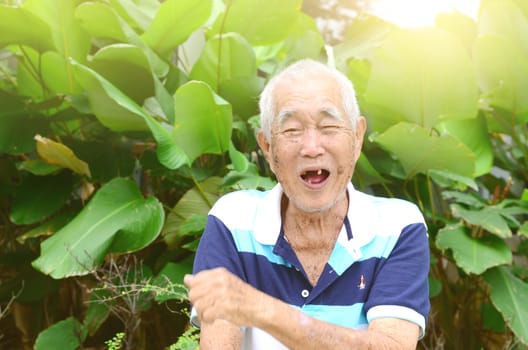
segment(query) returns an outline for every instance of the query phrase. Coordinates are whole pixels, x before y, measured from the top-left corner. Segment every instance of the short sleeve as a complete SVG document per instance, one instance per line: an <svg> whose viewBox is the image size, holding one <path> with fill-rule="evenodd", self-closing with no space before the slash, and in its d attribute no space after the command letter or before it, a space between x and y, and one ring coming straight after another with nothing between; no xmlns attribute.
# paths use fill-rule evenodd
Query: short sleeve
<svg viewBox="0 0 528 350"><path fill-rule="evenodd" d="M415 223L404 227L390 255L381 261L365 307L368 323L377 318L397 318L404 319L417 324L421 328L420 337L423 337L430 307L428 279L430 257L427 233L425 223Z"/></svg>
<svg viewBox="0 0 528 350"><path fill-rule="evenodd" d="M211 269L219 267L223 267L246 282L246 277L231 233L221 220L209 214L205 229L200 240L194 261L193 270L193 275L204 270ZM195 326L200 328L199 321L193 308L191 311L191 323Z"/></svg>

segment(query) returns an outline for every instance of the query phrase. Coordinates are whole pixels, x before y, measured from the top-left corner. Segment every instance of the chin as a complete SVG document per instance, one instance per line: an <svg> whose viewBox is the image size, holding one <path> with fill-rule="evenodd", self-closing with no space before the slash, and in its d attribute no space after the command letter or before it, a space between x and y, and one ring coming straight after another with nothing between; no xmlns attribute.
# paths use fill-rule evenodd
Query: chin
<svg viewBox="0 0 528 350"><path fill-rule="evenodd" d="M343 196L339 196L339 197L332 201L326 203L322 203L319 205L313 206L315 205L310 205L305 203L301 203L297 201L292 201L296 207L303 211L307 213L320 213L325 212L329 210L335 206L340 200Z"/></svg>

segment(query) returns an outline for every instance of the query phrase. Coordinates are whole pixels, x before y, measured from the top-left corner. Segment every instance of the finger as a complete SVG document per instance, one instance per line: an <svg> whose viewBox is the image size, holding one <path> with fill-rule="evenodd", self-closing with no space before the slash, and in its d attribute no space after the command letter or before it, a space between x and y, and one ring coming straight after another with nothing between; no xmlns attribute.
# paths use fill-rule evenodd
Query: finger
<svg viewBox="0 0 528 350"><path fill-rule="evenodd" d="M184 277L183 281L186 286L189 287L190 287L194 278L194 275L188 274L187 273Z"/></svg>

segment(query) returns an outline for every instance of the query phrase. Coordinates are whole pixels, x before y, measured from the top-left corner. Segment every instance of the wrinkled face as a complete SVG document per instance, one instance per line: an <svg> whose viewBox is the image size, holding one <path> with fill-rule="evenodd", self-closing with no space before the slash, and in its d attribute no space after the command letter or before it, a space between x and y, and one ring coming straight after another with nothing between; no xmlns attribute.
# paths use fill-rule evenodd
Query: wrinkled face
<svg viewBox="0 0 528 350"><path fill-rule="evenodd" d="M276 112L272 127L272 139L268 141L261 132L258 136L259 144L291 203L302 211L309 212L325 211L331 208L345 196L347 186L352 176L355 165L360 153L366 121L361 117L354 131L349 118L345 113L338 85L332 78L318 75L299 80L279 82L275 90Z"/></svg>

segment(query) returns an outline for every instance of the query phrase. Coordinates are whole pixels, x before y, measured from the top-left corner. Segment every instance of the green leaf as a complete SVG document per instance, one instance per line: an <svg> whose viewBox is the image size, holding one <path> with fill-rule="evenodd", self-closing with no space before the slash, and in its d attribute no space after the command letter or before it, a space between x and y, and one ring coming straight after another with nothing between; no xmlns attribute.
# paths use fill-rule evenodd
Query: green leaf
<svg viewBox="0 0 528 350"><path fill-rule="evenodd" d="M436 183L446 188L452 188L454 187L463 190L469 187L477 192L478 186L476 182L471 178L455 174L448 171L444 171L435 169L430 169L428 174Z"/></svg>
<svg viewBox="0 0 528 350"><path fill-rule="evenodd" d="M156 76L161 77L166 75L169 70L169 65L165 62L151 49L148 46L132 28L128 25L124 19L120 17L115 9L106 4L89 2L84 2L77 7L75 15L83 27L87 31L96 38L114 43L128 43L134 45L143 49L150 62Z"/></svg>
<svg viewBox="0 0 528 350"><path fill-rule="evenodd" d="M362 188L364 189L373 184L383 183L386 181L372 165L367 157L362 153L361 154L356 164L353 176L353 183L357 184L358 188Z"/></svg>
<svg viewBox="0 0 528 350"><path fill-rule="evenodd" d="M206 216L214 203L219 198L220 192L220 186L221 178L213 177L203 182L186 192L180 200L169 213L163 230L162 235L169 247L175 247L180 243L183 236L179 235L179 230L188 218L198 215L201 216Z"/></svg>
<svg viewBox="0 0 528 350"><path fill-rule="evenodd" d="M450 135L456 138L466 145L476 156L475 163L475 172L474 176L477 177L489 173L493 164L493 151L485 118L480 116L476 118L459 120L450 120L439 124L437 128L441 133L446 132Z"/></svg>
<svg viewBox="0 0 528 350"><path fill-rule="evenodd" d="M477 115L478 90L468 52L452 34L440 29L416 29L414 30L396 30L389 35L373 57L371 73L365 96L366 108L371 114L369 121L374 131L381 132L401 121L407 121L428 129L435 127L440 121L473 118Z"/></svg>
<svg viewBox="0 0 528 350"><path fill-rule="evenodd" d="M77 77L87 92L93 111L103 125L117 131L127 131L139 129L140 130L144 129L144 125L148 125L158 145L157 150L157 154L159 159L162 164L171 169L176 169L189 162L188 157L175 142L166 127L159 123L134 102L97 73L85 66L75 63L74 65Z"/></svg>
<svg viewBox="0 0 528 350"><path fill-rule="evenodd" d="M107 182L117 176L123 176L132 175L136 162L131 155L133 145L129 144L129 140L123 139L120 134L115 138L109 137L102 140L67 140L69 146L78 156L89 164L93 182Z"/></svg>
<svg viewBox="0 0 528 350"><path fill-rule="evenodd" d="M64 210L62 210L57 214L50 219L46 221L41 225L34 228L17 237L17 241L23 245L28 239L39 237L46 237L50 236L59 230L69 222L77 213L79 209L74 206L72 207L68 207ZM63 186L65 184L60 184Z"/></svg>
<svg viewBox="0 0 528 350"><path fill-rule="evenodd" d="M232 104L235 111L246 117L254 115L257 109L258 96L263 86L264 80L257 76L256 58L253 50L246 40L240 35L236 33L229 33L208 40L197 61L194 65L190 73L189 78L206 82L220 95Z"/></svg>
<svg viewBox="0 0 528 350"><path fill-rule="evenodd" d="M504 264L509 264L512 260L512 254L507 244L499 238L494 236L486 236L478 239L471 237L466 233L466 229L461 226L449 226L440 230L437 236L436 244L439 248L444 250L448 249L452 250L456 264L467 273L480 274L492 267Z"/></svg>
<svg viewBox="0 0 528 350"><path fill-rule="evenodd" d="M227 8L222 15L218 16L217 20L211 31L211 35L223 33L235 32L241 34L253 45L267 45L275 43L285 39L288 35L297 18L300 14L302 0L233 0L228 2Z"/></svg>
<svg viewBox="0 0 528 350"><path fill-rule="evenodd" d="M501 37L515 44L525 56L528 56L528 13L522 11L527 9L525 1L498 0L484 1L479 11L478 30L479 37L488 35ZM510 62L514 63L514 59Z"/></svg>
<svg viewBox="0 0 528 350"><path fill-rule="evenodd" d="M175 105L175 123L173 131L173 136L176 142L185 152L191 163L199 156L203 154L221 154L229 149L231 137L232 116L231 107L227 102L215 94L207 84L199 81L192 81L178 88L174 97Z"/></svg>
<svg viewBox="0 0 528 350"><path fill-rule="evenodd" d="M86 337L86 333L78 320L73 317L69 317L52 325L40 333L37 338L35 344L35 350L47 350L51 349L74 350L80 348L83 342Z"/></svg>
<svg viewBox="0 0 528 350"><path fill-rule="evenodd" d="M490 296L493 304L502 315L505 321L519 340L524 344L528 344L528 302L528 283L516 278L506 267L499 267L487 271L484 275L485 280L490 286Z"/></svg>
<svg viewBox="0 0 528 350"><path fill-rule="evenodd" d="M475 155L462 143L453 137L445 134L440 136L433 135L427 130L418 125L402 122L391 127L382 134L373 137L374 141L386 150L393 154L401 163L405 171L407 177L411 177L419 173L425 174L432 169L448 171L452 173L471 178L474 176L474 171Z"/></svg>
<svg viewBox="0 0 528 350"><path fill-rule="evenodd" d="M47 22L51 30L51 34L57 50L44 53L42 60L42 76L48 87L52 87L53 91L60 93L70 93L79 92L80 88L75 82L71 65L68 59L70 57L80 62L85 62L91 47L91 38L75 18L74 14L77 6L81 0L27 0L23 6Z"/></svg>
<svg viewBox="0 0 528 350"><path fill-rule="evenodd" d="M437 279L429 278L429 294L430 298L434 298L435 296L439 295L442 289L442 285L441 281Z"/></svg>
<svg viewBox="0 0 528 350"><path fill-rule="evenodd" d="M83 322L83 326L87 333L92 336L97 332L101 326L106 320L110 314L110 303L106 303L101 300L102 296L102 292L98 291L94 293L90 293L90 297Z"/></svg>
<svg viewBox="0 0 528 350"><path fill-rule="evenodd" d="M456 11L448 13L439 13L435 18L435 23L438 27L448 31L452 33L457 36L468 50L470 53L473 46L475 39L477 35L477 24L475 21L475 19L466 14Z"/></svg>
<svg viewBox="0 0 528 350"><path fill-rule="evenodd" d="M34 151L35 147L34 137L37 132L41 132L47 128L47 121L40 115L34 116L30 116L23 101L20 96L12 95L0 90L0 153L16 154L21 154Z"/></svg>
<svg viewBox="0 0 528 350"><path fill-rule="evenodd" d="M10 44L25 45L32 47L39 52L43 52L49 50L54 50L55 46L53 42L50 27L41 19L26 9L21 7L12 7L0 4L0 33L3 33L0 37L0 48Z"/></svg>
<svg viewBox="0 0 528 350"><path fill-rule="evenodd" d="M41 176L45 175L49 175L57 172L64 167L60 166L47 163L40 159L30 159L32 160L27 160L20 163L19 162L18 169L23 170L35 175L39 175Z"/></svg>
<svg viewBox="0 0 528 350"><path fill-rule="evenodd" d="M483 304L481 308L482 321L483 325L482 325L484 329L489 330L500 333L505 332L506 326L502 316L489 301L488 303Z"/></svg>
<svg viewBox="0 0 528 350"><path fill-rule="evenodd" d="M285 39L284 44L281 49L277 54L279 58L283 59L282 64L288 64L298 60L306 58L319 59L324 47L325 43L324 39L318 29L315 19L301 12L297 17L295 22L292 27L289 36Z"/></svg>
<svg viewBox="0 0 528 350"><path fill-rule="evenodd" d="M202 0L198 1L192 0L167 0L161 4L158 12L151 25L143 35L142 38L151 48L162 56L166 55L182 43L209 18L212 8L212 0Z"/></svg>
<svg viewBox="0 0 528 350"><path fill-rule="evenodd" d="M84 29L94 37L99 38L111 39L116 42L128 42L128 38L133 32L117 14L114 9L107 4L91 2L83 2L76 8L75 17Z"/></svg>
<svg viewBox="0 0 528 350"><path fill-rule="evenodd" d="M104 78L94 71L78 63L74 63L75 75L77 79L86 92L93 112L102 124L112 130L120 132L124 131L147 130L147 123L139 111L140 107L135 104L131 99Z"/></svg>
<svg viewBox="0 0 528 350"><path fill-rule="evenodd" d="M345 69L347 60L354 59L358 60L367 59L371 59L376 48L380 46L390 32L394 30L394 25L375 16L363 14L350 23L345 36L345 40L335 46L334 50L336 66L341 69Z"/></svg>
<svg viewBox="0 0 528 350"><path fill-rule="evenodd" d="M247 168L243 171L232 170L223 178L222 187L227 187L231 188L235 190L258 189L265 190L269 190L277 183L269 177L260 176L257 166L253 163L249 163Z"/></svg>
<svg viewBox="0 0 528 350"><path fill-rule="evenodd" d="M124 253L138 250L150 244L158 235L163 224L164 212L161 204L155 197L143 198L134 182L121 178L115 178L100 189L85 207L71 222L41 244L41 254L39 258L33 261L32 265L37 269L56 278L87 274L102 261L107 253L114 252Z"/></svg>
<svg viewBox="0 0 528 350"><path fill-rule="evenodd" d="M242 172L246 171L249 165L249 161L243 153L238 151L231 141L229 148L229 154L234 170L239 171L237 172Z"/></svg>
<svg viewBox="0 0 528 350"><path fill-rule="evenodd" d="M154 85L154 78L149 61L144 51L140 48L136 46L128 44L115 44L105 46L94 55L90 66L126 95L134 100L137 104L141 105L147 97L154 96L155 92Z"/></svg>
<svg viewBox="0 0 528 350"><path fill-rule="evenodd" d="M475 210L468 210L461 206L456 204L451 206L452 213L455 217L460 218L472 225L481 227L490 233L502 238L506 238L511 237L512 234L507 221L503 218L503 213L507 213L505 209L497 206L490 206Z"/></svg>
<svg viewBox="0 0 528 350"><path fill-rule="evenodd" d="M475 69L478 75L479 85L489 105L509 111L513 113L513 119L509 122L515 125L521 125L528 122L528 59L518 46L518 42L512 42L498 36L487 35L479 37L475 45L474 57L475 63Z"/></svg>
<svg viewBox="0 0 528 350"><path fill-rule="evenodd" d="M160 6L160 2L156 0L139 1L135 0L110 0L113 7L119 14L131 27L139 29L143 31L147 29L150 25Z"/></svg>
<svg viewBox="0 0 528 350"><path fill-rule="evenodd" d="M17 188L15 198L13 202L10 214L10 218L13 223L20 225L36 223L46 218L62 207L70 196L73 189L73 182L71 174L67 172L63 172L54 176L28 176L21 185Z"/></svg>

